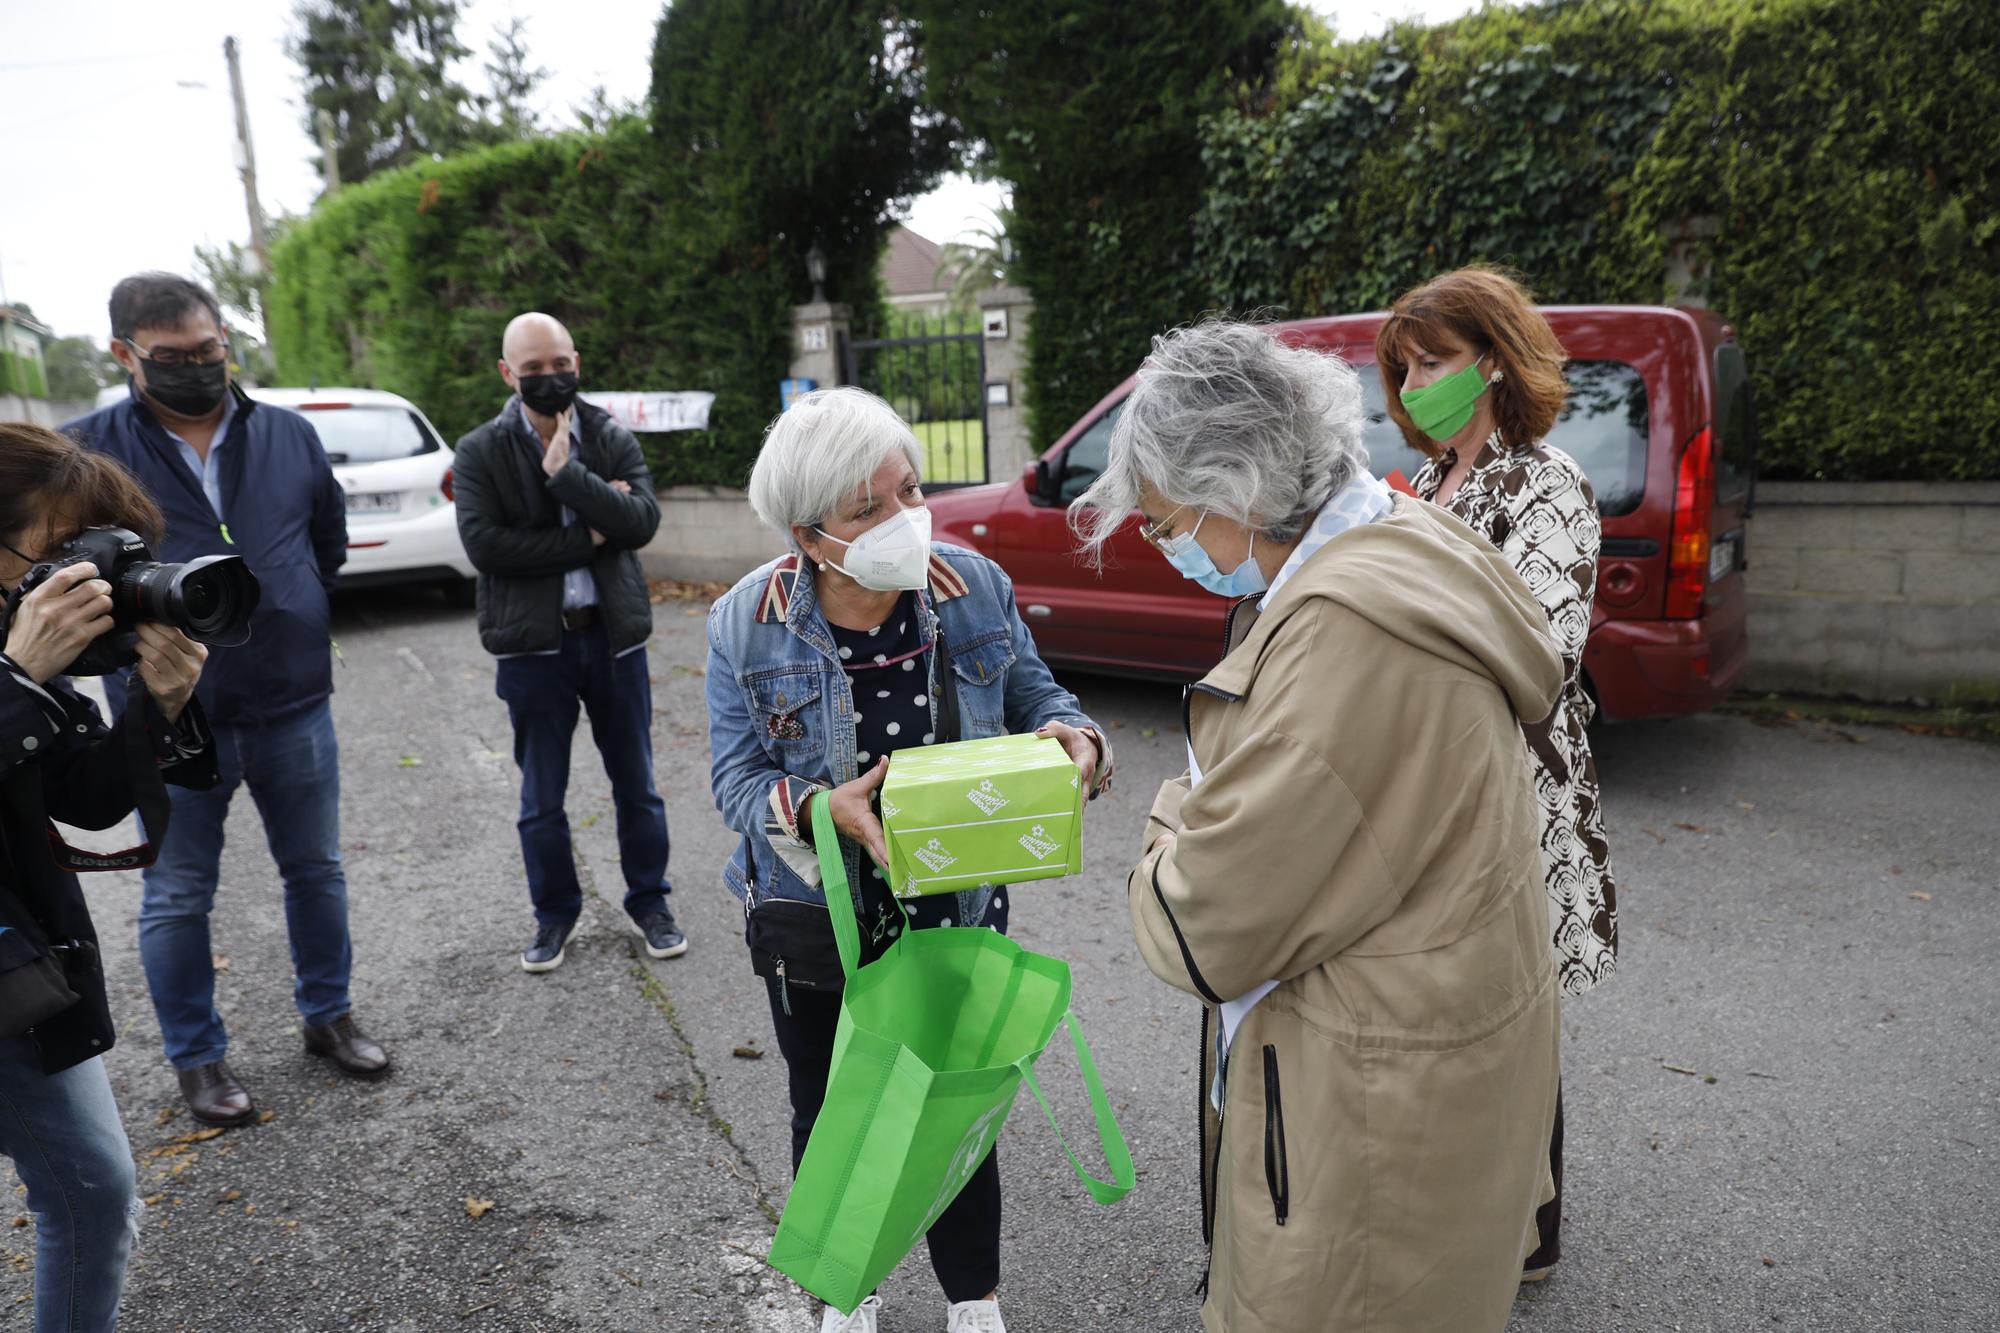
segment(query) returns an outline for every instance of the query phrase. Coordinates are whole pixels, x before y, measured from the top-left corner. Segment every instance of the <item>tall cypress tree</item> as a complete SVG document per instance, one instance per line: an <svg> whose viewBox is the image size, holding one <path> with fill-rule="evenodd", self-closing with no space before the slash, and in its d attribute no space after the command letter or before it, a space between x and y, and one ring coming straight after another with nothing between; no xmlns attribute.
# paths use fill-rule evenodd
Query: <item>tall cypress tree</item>
<svg viewBox="0 0 2000 1333"><path fill-rule="evenodd" d="M486 139L477 114L477 99L449 73L449 65L471 54L455 34L462 0L297 0L294 9L295 32L286 41L287 52L300 67L304 86L303 121L308 138L317 143L316 115L321 109L331 113L340 179L344 184L355 184L376 172L433 155L458 151Z"/></svg>
<svg viewBox="0 0 2000 1333"><path fill-rule="evenodd" d="M1012 183L1014 279L1032 290L1037 304L1029 335L1028 403L1038 444L1046 444L1135 367L1153 334L1202 314L1192 263L1193 220L1203 201L1200 119L1266 82L1290 18L1282 0L1011 0L973 7L947 0L911 0L933 104L957 123L972 166Z"/></svg>
<svg viewBox="0 0 2000 1333"><path fill-rule="evenodd" d="M657 29L652 82L653 128L664 171L664 241L681 255L663 302L662 332L677 364L701 370L718 396L711 414L713 441L675 438L676 446L740 451L746 473L760 430L778 408L778 384L789 362L790 306L810 297L804 256L817 240L828 260L827 296L853 305L865 321L879 306L876 266L893 213L930 186L949 161L948 128L923 110L923 88L906 26L875 0L674 0Z"/></svg>

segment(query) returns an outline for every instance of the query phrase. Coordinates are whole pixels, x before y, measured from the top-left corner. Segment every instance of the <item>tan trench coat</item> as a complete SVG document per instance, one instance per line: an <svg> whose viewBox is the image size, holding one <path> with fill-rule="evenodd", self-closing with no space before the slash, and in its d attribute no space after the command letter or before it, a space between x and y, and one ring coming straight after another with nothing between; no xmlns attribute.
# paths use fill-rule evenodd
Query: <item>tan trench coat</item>
<svg viewBox="0 0 2000 1333"><path fill-rule="evenodd" d="M1204 1326L1215 1333L1393 1330L1469 1333L1504 1329L1540 1204L1552 1196L1545 1149L1557 1091L1559 1013L1537 843L1540 824L1519 727L1551 712L1562 672L1542 611L1505 559L1451 515L1400 495L1387 518L1332 539L1288 580L1243 639L1189 695L1189 734L1202 780L1162 786L1127 893L1140 950L1152 972L1205 1000L1202 1088L1213 1078L1214 1006L1273 978L1282 983L1245 1019L1228 1056L1223 1117L1203 1101L1203 1204L1213 1247Z"/></svg>

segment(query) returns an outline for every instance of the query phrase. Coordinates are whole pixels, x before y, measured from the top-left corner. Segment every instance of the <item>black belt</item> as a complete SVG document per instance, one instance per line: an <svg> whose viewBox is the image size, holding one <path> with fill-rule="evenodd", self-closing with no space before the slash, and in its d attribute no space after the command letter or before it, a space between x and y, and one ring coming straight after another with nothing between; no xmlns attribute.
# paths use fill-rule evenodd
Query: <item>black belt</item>
<svg viewBox="0 0 2000 1333"><path fill-rule="evenodd" d="M565 630L578 631L590 628L598 624L600 619L599 607L591 605L564 611L562 615L562 622Z"/></svg>

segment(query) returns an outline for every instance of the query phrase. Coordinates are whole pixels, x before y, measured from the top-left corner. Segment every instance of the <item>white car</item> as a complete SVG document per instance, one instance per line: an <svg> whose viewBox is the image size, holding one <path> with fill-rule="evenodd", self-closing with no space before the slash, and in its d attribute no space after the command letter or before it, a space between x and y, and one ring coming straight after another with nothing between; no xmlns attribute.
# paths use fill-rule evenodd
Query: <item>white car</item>
<svg viewBox="0 0 2000 1333"><path fill-rule="evenodd" d="M450 482L453 451L417 406L398 395L373 389L315 388L246 388L251 398L303 413L314 426L347 498L348 554L338 579L342 588L436 581L451 606L474 606L476 571L465 554L458 532ZM130 389L122 383L101 389L95 404L100 408L126 400Z"/></svg>
<svg viewBox="0 0 2000 1333"><path fill-rule="evenodd" d="M450 481L453 452L417 406L396 394L370 389L324 388L254 388L246 391L256 400L300 412L313 424L347 498L348 554L338 580L343 588L414 582L437 582L452 606L473 606L476 571L465 554L457 526Z"/></svg>

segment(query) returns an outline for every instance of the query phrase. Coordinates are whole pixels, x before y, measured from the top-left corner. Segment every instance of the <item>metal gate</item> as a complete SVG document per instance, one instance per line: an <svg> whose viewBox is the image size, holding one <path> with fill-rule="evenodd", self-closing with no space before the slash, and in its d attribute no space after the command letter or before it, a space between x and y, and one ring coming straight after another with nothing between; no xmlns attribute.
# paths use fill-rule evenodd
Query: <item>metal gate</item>
<svg viewBox="0 0 2000 1333"><path fill-rule="evenodd" d="M885 399L911 426L924 453L923 484L930 489L985 483L989 479L987 466L984 340L979 330L966 331L967 320L950 316L901 316L892 325L896 336L848 338L843 345L843 382L870 390Z"/></svg>

